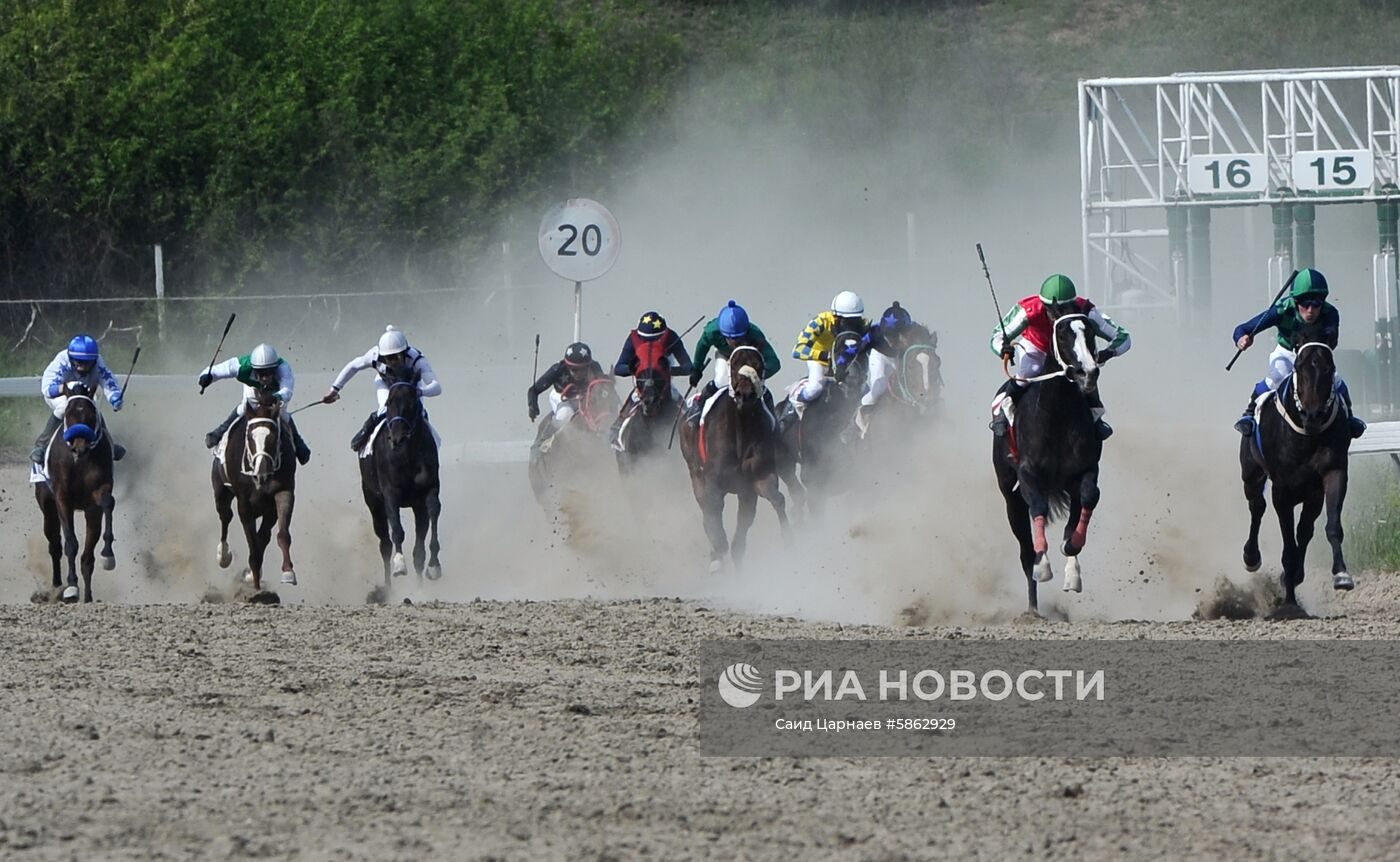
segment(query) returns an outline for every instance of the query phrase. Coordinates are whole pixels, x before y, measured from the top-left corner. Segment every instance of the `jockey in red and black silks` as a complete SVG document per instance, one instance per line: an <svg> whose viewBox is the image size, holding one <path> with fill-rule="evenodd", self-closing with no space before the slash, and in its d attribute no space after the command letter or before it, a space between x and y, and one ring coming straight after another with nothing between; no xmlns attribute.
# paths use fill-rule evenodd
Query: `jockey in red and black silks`
<svg viewBox="0 0 1400 862"><path fill-rule="evenodd" d="M688 376L692 370L691 358L678 334L667 326L665 319L656 311L649 311L642 315L636 328L629 333L613 370L617 377L636 377L646 371L660 372L663 377L663 398L676 404L680 404L681 394L671 381L675 375ZM612 439L615 448L620 448L618 436L623 420L640 402L639 389L635 387L622 407L612 429Z"/></svg>

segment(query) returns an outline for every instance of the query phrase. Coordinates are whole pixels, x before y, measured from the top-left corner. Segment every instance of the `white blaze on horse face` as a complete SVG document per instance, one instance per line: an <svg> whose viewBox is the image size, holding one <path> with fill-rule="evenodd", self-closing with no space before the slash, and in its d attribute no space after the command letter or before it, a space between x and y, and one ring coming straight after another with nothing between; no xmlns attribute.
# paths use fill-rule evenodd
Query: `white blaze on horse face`
<svg viewBox="0 0 1400 862"><path fill-rule="evenodd" d="M268 423L258 422L248 429L247 439L250 450L250 465L256 475L270 474L273 470L273 455L271 451L270 440L272 433L272 429Z"/></svg>
<svg viewBox="0 0 1400 862"><path fill-rule="evenodd" d="M916 359L922 367L923 387L924 393L928 393L931 387L929 371L930 361L929 353L921 351L916 355Z"/></svg>
<svg viewBox="0 0 1400 862"><path fill-rule="evenodd" d="M1086 372L1094 372L1098 367L1093 351L1089 347L1089 339L1085 323L1083 319L1073 321L1070 325L1075 335L1074 347L1076 356L1082 369Z"/></svg>

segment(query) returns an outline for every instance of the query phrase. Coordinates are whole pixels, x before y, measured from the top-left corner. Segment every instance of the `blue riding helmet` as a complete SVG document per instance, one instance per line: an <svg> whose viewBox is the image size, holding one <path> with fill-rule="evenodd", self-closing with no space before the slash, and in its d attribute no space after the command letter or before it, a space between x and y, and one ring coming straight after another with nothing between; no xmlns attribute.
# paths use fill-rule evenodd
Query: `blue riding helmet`
<svg viewBox="0 0 1400 862"><path fill-rule="evenodd" d="M744 308L740 306L733 300L729 300L727 306L721 310L718 317L720 334L727 338L740 338L747 335L750 327L748 316Z"/></svg>
<svg viewBox="0 0 1400 862"><path fill-rule="evenodd" d="M74 337L70 342L67 349L68 358L72 361L93 362L99 358L99 346L97 340L88 335L81 334Z"/></svg>

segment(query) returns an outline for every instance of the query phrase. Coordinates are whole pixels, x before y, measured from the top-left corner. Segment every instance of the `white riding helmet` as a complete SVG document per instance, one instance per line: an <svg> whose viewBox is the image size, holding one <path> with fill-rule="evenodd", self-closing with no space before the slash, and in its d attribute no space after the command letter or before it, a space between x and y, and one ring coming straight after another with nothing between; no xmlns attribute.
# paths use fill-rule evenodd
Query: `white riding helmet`
<svg viewBox="0 0 1400 862"><path fill-rule="evenodd" d="M262 370L276 367L281 361L277 351L271 344L263 343L255 347L250 356L250 363L253 369Z"/></svg>
<svg viewBox="0 0 1400 862"><path fill-rule="evenodd" d="M862 315L864 311L863 301L860 296L849 290L838 293L832 300L831 309L837 316L852 317Z"/></svg>
<svg viewBox="0 0 1400 862"><path fill-rule="evenodd" d="M388 356L405 352L409 346L406 336L399 330L390 324L378 340L378 351L380 356Z"/></svg>

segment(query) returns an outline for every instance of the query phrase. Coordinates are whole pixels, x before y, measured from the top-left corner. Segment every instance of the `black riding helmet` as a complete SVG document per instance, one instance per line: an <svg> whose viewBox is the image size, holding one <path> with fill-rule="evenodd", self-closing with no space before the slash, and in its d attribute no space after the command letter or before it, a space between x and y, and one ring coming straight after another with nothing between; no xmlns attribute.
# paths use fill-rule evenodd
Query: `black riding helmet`
<svg viewBox="0 0 1400 862"><path fill-rule="evenodd" d="M592 363L593 360L591 350L587 344L580 342L575 342L567 347L564 356L564 361L566 365L577 367L586 366Z"/></svg>

